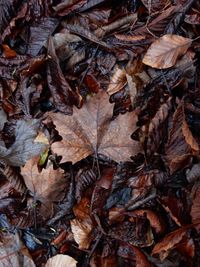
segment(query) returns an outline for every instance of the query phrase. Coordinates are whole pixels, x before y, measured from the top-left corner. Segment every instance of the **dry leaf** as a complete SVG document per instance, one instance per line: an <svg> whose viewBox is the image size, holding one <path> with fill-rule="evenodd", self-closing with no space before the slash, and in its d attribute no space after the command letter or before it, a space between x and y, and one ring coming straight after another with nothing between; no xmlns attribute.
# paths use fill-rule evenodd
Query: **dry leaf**
<svg viewBox="0 0 200 267"><path fill-rule="evenodd" d="M59 201L63 197L62 193L66 182L64 178L64 171L59 168L59 169L54 170L52 165L51 167L50 165L47 169L42 169L42 170L41 174L38 170L37 164L38 160L38 157L35 157L27 162L24 167L21 168L21 172L24 178L25 183L27 187L36 198L38 200L39 200L46 205L50 202L51 203L55 201Z"/></svg>
<svg viewBox="0 0 200 267"><path fill-rule="evenodd" d="M158 254L160 255L160 259L163 260L168 256L169 252L180 245L180 246L184 243L188 243L189 240L190 242L190 238L189 233L187 228L182 228L180 229L179 229L170 233L164 237L164 239L156 244L152 252L153 255ZM186 246L184 252L188 254L188 256L192 255L191 250L190 248Z"/></svg>
<svg viewBox="0 0 200 267"><path fill-rule="evenodd" d="M118 162L130 160L130 156L133 156L141 152L141 148L139 142L131 140L131 135L137 128L136 124L138 119L136 112L127 113L124 115L120 115L114 120L112 120L113 104L110 104L108 94L102 91L97 94L86 103L81 110L74 108L73 116L65 116L64 114L56 113L51 113L49 114L63 139L60 141L52 144L52 148L53 152L62 155L62 162L71 161L75 163L88 156L94 154L102 154Z"/></svg>
<svg viewBox="0 0 200 267"><path fill-rule="evenodd" d="M148 219L152 228L153 228L156 234L163 234L165 230L166 226L165 223L160 215L156 214L157 213L151 210L145 209L140 209L142 210L137 210L125 213L126 214L130 216L138 215L141 216L146 216Z"/></svg>
<svg viewBox="0 0 200 267"><path fill-rule="evenodd" d="M193 194L192 205L190 214L192 218L192 222L195 223L195 221L199 221L200 219L200 188L198 184L197 185L195 184L192 191L193 191Z"/></svg>
<svg viewBox="0 0 200 267"><path fill-rule="evenodd" d="M153 42L147 51L143 59L143 63L154 68L163 69L169 68L175 65L177 60L180 56L184 55L191 44L193 40L177 35L167 34Z"/></svg>
<svg viewBox="0 0 200 267"><path fill-rule="evenodd" d="M79 249L88 249L92 240L92 238L91 233L93 228L92 221L88 218L87 218L83 220L74 219L70 221L72 233L73 233L74 239L79 246Z"/></svg>
<svg viewBox="0 0 200 267"><path fill-rule="evenodd" d="M57 254L57 255L50 258L48 260L45 266L46 267L76 267L77 261L73 258L67 255L59 254Z"/></svg>
<svg viewBox="0 0 200 267"><path fill-rule="evenodd" d="M25 164L27 160L37 155L40 155L40 153L44 152L47 147L48 147L45 143L35 140L40 124L40 120L34 119L32 120L18 120L15 127L15 141L10 148L7 149L4 145L0 145L0 159L4 161L6 163L13 166L21 166Z"/></svg>
<svg viewBox="0 0 200 267"><path fill-rule="evenodd" d="M194 138L192 134L186 121L184 110L184 105L180 104L177 108L173 116L173 122L172 127L170 131L168 141L165 147L166 160L167 160L169 168L171 172L172 173L181 168L185 167L188 163L188 161L191 155L197 153L199 150L199 146L197 142Z"/></svg>
<svg viewBox="0 0 200 267"><path fill-rule="evenodd" d="M35 267L35 265L28 251L21 241L19 236L18 233L13 234L9 233L5 233L1 232L0 241L0 266L3 267Z"/></svg>
<svg viewBox="0 0 200 267"><path fill-rule="evenodd" d="M126 73L125 69L122 69L117 66L114 71L114 73L112 77L111 78L110 82L108 86L107 92L110 96L111 95L117 92L123 88L126 84L127 82L126 77Z"/></svg>

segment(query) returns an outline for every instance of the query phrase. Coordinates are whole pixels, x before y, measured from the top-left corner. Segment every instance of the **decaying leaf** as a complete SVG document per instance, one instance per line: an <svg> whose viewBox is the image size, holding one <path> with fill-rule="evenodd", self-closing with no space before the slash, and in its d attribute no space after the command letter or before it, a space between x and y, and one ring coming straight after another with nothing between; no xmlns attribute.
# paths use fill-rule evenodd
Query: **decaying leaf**
<svg viewBox="0 0 200 267"><path fill-rule="evenodd" d="M147 51L143 59L143 63L154 68L163 69L169 68L175 65L177 60L180 56L184 55L189 47L191 45L192 41L191 39L176 35L167 34L158 39L158 40L154 41Z"/></svg>
<svg viewBox="0 0 200 267"><path fill-rule="evenodd" d="M59 60L56 54L54 43L52 38L49 38L48 47L48 55L49 55L47 71L47 77L48 85L52 95L55 104L58 109L62 112L66 114L72 114L72 108L73 104L75 104L79 105L80 103L79 104L80 99L78 95L77 95L72 91L70 86L65 78L59 63Z"/></svg>
<svg viewBox="0 0 200 267"><path fill-rule="evenodd" d="M198 163L199 164L194 164L192 168L189 170L189 168L186 172L186 177L189 183L196 182L194 181L199 180L200 176L200 164Z"/></svg>
<svg viewBox="0 0 200 267"><path fill-rule="evenodd" d="M189 257L193 257L194 253L194 246L193 242L190 238L189 232L187 228L181 228L177 230L173 232L172 232L166 236L165 236L163 240L156 244L152 252L153 255L158 254L160 255L160 259L163 260L167 257L171 250L172 250L176 247L180 246L185 243L185 248L183 252L189 256ZM186 243L191 241L191 245L189 246L186 245Z"/></svg>
<svg viewBox="0 0 200 267"><path fill-rule="evenodd" d="M165 225L164 221L161 216L160 216L153 211L148 209L144 209L140 210L136 210L131 212L124 213L130 216L138 215L145 216L147 217L149 221L151 226L154 230L156 234L160 234L164 233L165 229L166 229L166 225Z"/></svg>
<svg viewBox="0 0 200 267"><path fill-rule="evenodd" d="M41 174L39 171L37 166L38 158L39 157L37 157L30 159L25 165L25 166L21 168L21 172L24 178L27 187L35 197L38 201L39 200L47 206L53 202L61 200L63 196L62 192L63 192L65 185L64 173L60 168L56 170L53 169L53 166L50 166L45 169L42 169Z"/></svg>
<svg viewBox="0 0 200 267"><path fill-rule="evenodd" d="M135 267L150 267L152 266L150 262L148 260L145 254L137 247L124 242L120 242L120 243L119 247L117 251L117 255L128 260L130 265L130 267L133 263Z"/></svg>
<svg viewBox="0 0 200 267"><path fill-rule="evenodd" d="M104 92L100 92L86 103L81 110L75 108L73 116L67 116L57 113L49 113L59 133L63 137L62 141L53 143L52 148L53 152L62 155L62 162L71 161L75 163L88 156L93 154L95 155L102 154L118 162L130 160L130 156L135 155L142 151L138 142L132 140L130 136L137 128L136 124L137 122L137 116L136 112L127 113L119 116L114 120L112 121L113 105L109 103L109 96Z"/></svg>
<svg viewBox="0 0 200 267"><path fill-rule="evenodd" d="M27 190L26 186L23 180L23 178L20 173L18 173L16 169L13 167L8 165L4 165L1 169L0 168L1 172L12 185L16 190L23 194L23 192L24 194Z"/></svg>
<svg viewBox="0 0 200 267"><path fill-rule="evenodd" d="M37 135L37 131L39 130L40 122L40 120L34 119L32 120L18 120L15 129L15 141L11 147L7 149L7 148L1 145L0 148L0 159L4 161L4 162L13 166L21 166L25 164L27 160L28 160L37 155L40 155L47 147L46 143L40 142L34 142L35 139Z"/></svg>
<svg viewBox="0 0 200 267"><path fill-rule="evenodd" d="M193 190L193 194L192 205L190 214L192 218L192 222L195 223L195 221L199 221L200 219L200 188L198 184L196 185L194 185Z"/></svg>
<svg viewBox="0 0 200 267"><path fill-rule="evenodd" d="M72 267L76 267L77 261L73 258L67 255L59 254L57 254L57 255L50 258L48 260L45 266L46 267L67 267L65 266Z"/></svg>
<svg viewBox="0 0 200 267"><path fill-rule="evenodd" d="M27 249L23 244L20 238L18 233L13 234L11 233L2 233L1 231L0 238L0 266L2 267L6 266L7 267L14 267L12 266L19 267L27 267L27 266L31 267L35 267L35 265Z"/></svg>
<svg viewBox="0 0 200 267"><path fill-rule="evenodd" d="M147 150L148 155L152 154L150 153L155 153L159 147L162 141L165 134L165 127L163 127L165 124L167 120L169 112L171 108L171 99L169 99L166 103L162 104L160 108L157 112L152 120L149 125L148 133Z"/></svg>
<svg viewBox="0 0 200 267"><path fill-rule="evenodd" d="M75 240L79 247L79 249L88 249L92 240L92 238L91 233L93 228L92 221L90 220L84 220L80 221L77 219L75 219L70 221L72 233L73 233L74 240Z"/></svg>
<svg viewBox="0 0 200 267"><path fill-rule="evenodd" d="M126 77L126 73L125 69L122 69L118 67L116 67L114 71L114 72L113 76L112 76L109 84L107 89L107 93L110 95L111 95L117 92L123 88L126 84L127 82Z"/></svg>
<svg viewBox="0 0 200 267"><path fill-rule="evenodd" d="M166 158L167 161L169 165L169 168L171 172L172 173L182 167L187 165L188 160L190 157L190 155L197 153L199 150L199 146L197 142L193 136L186 121L185 117L184 108L183 104L180 104L176 110L173 117L173 124L171 129L169 135L168 141L165 148Z"/></svg>

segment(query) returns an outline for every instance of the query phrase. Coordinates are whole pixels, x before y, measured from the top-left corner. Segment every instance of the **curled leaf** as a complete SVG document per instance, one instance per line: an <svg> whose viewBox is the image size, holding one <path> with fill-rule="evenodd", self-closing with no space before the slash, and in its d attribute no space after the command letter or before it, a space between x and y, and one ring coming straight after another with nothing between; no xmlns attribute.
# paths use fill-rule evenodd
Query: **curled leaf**
<svg viewBox="0 0 200 267"><path fill-rule="evenodd" d="M92 240L92 238L91 233L93 228L92 221L87 219L81 221L77 219L75 219L70 221L71 225L72 233L73 233L74 239L79 246L79 249L88 249Z"/></svg>

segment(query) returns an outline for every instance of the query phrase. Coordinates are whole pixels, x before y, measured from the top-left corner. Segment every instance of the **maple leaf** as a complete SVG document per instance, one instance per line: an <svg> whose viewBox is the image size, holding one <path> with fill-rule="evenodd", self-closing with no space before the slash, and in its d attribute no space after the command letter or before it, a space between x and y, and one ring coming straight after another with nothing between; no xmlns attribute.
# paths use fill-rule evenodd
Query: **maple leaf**
<svg viewBox="0 0 200 267"><path fill-rule="evenodd" d="M73 116L66 116L60 113L49 113L56 127L63 139L60 141L52 144L52 151L62 156L62 162L71 161L73 164L90 155L95 154L102 154L118 162L130 160L130 156L133 156L141 152L141 147L138 141L131 140L131 135L137 128L136 124L138 119L136 112L127 113L124 115L120 115L114 120L112 120L113 108L113 104L109 104L109 98L106 92L102 91L89 100L81 109L74 108Z"/></svg>
<svg viewBox="0 0 200 267"><path fill-rule="evenodd" d="M62 200L60 199L64 196L62 194L64 186L66 182L64 178L64 171L60 169L53 170L53 166L49 166L48 168L44 169L43 168L41 173L40 174L38 169L37 164L39 157L34 157L27 162L24 167L21 168L21 173L23 176L25 183L27 187L35 197L36 199L41 201L46 207L50 206L52 202Z"/></svg>
<svg viewBox="0 0 200 267"><path fill-rule="evenodd" d="M176 35L168 34L167 34L153 42L147 51L143 59L143 63L154 68L163 69L169 68L175 65L177 60L180 56L184 55L189 47L191 45L192 41L191 39Z"/></svg>

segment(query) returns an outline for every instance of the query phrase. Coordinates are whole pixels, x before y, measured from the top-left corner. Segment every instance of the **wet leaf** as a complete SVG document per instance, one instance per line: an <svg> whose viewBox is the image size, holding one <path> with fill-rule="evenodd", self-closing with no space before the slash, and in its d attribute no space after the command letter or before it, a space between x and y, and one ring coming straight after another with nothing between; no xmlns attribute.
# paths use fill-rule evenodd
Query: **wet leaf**
<svg viewBox="0 0 200 267"><path fill-rule="evenodd" d="M136 112L128 113L119 116L114 120L112 120L112 106L109 102L109 98L105 92L100 92L86 103L81 110L75 108L73 116L66 116L61 114L51 113L49 114L53 121L63 140L59 142L53 143L52 148L53 152L62 155L62 162L71 161L75 163L88 156L93 154L95 155L102 154L116 161L128 161L131 156L135 155L141 151L140 145L137 141L133 141L130 136L137 128L136 124L137 122L137 116Z"/></svg>
<svg viewBox="0 0 200 267"><path fill-rule="evenodd" d="M191 46L192 40L178 35L173 35L167 34L152 43L148 50L143 59L143 63L154 68L163 69L169 68L175 65L178 58L186 53L187 49Z"/></svg>
<svg viewBox="0 0 200 267"><path fill-rule="evenodd" d="M166 158L168 162L171 173L172 173L187 164L187 159L189 159L190 155L197 153L199 150L199 146L197 142L194 138L185 119L184 107L181 103L176 110L173 117L173 124L171 129L169 135L168 141L165 148Z"/></svg>
<svg viewBox="0 0 200 267"><path fill-rule="evenodd" d="M172 232L165 236L163 240L156 244L154 248L153 249L152 254L158 254L160 255L160 259L163 260L167 257L171 250L172 250L176 247L177 247L183 243L188 241L190 238L189 233L187 228L182 228ZM184 253L188 252L188 256L192 257L194 252L194 249L192 254L189 246L188 249L186 245Z"/></svg>
<svg viewBox="0 0 200 267"><path fill-rule="evenodd" d="M0 146L0 157L4 162L13 166L21 166L25 164L27 160L41 153L46 149L47 145L41 142L34 142L35 139L37 135L37 131L39 130L40 122L40 121L35 119L33 120L28 120L30 121L22 120L18 120L15 129L15 141L11 147L7 149L6 147Z"/></svg>
<svg viewBox="0 0 200 267"><path fill-rule="evenodd" d="M59 63L58 57L57 57L54 45L53 40L52 38L49 38L48 49L48 53L50 57L48 61L47 77L48 85L50 90L56 106L60 111L66 114L72 114L72 108L73 104L80 104L79 101L81 101L78 95L77 95L71 90L70 86L65 78L60 66Z"/></svg>

